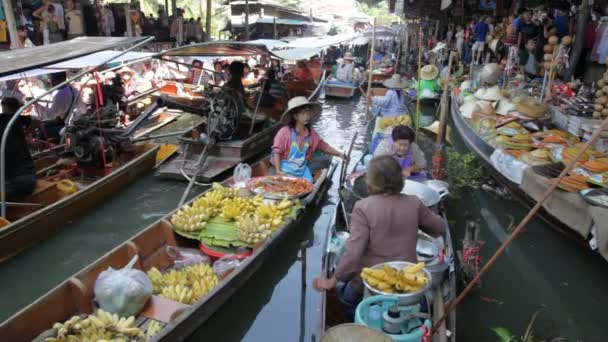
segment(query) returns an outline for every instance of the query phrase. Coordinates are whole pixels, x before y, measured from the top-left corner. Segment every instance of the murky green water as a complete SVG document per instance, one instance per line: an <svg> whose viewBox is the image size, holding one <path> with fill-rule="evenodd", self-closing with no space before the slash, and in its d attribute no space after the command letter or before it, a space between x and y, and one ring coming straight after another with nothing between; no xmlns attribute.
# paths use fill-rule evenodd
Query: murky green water
<svg viewBox="0 0 608 342"><path fill-rule="evenodd" d="M502 326L522 335L532 312L545 305L536 325L537 336L566 336L572 341L603 341L607 328L604 323L604 304L608 303L606 262L538 222L534 222L528 226L529 232L518 238L484 279L481 288L475 290L459 309L457 333L460 341L495 341L490 327ZM319 341L320 296L311 287L311 280L320 273L323 243L336 200L336 181L320 206L309 212L303 225L288 235L284 243L275 250L247 284L232 297L190 340L237 341ZM161 181L150 173L84 217L69 224L53 237L0 266L0 283L4 284L0 297L0 319L4 319L174 208L185 187L185 183ZM514 200L500 199L481 191L473 191L463 198L450 203L449 211L456 242L461 238L465 212L482 220L482 238L487 242L481 251L486 260L508 234L506 230L511 218L521 219L526 213ZM358 98L354 100L327 100L323 115L315 124L316 129L334 147L345 149L355 131L360 131L352 155L353 161L359 158L369 139L363 101ZM305 241L309 241L307 250L306 285L303 292L300 246ZM180 129L191 124L191 118L181 118L179 125L167 129ZM495 299L496 303L487 303L481 297Z"/></svg>

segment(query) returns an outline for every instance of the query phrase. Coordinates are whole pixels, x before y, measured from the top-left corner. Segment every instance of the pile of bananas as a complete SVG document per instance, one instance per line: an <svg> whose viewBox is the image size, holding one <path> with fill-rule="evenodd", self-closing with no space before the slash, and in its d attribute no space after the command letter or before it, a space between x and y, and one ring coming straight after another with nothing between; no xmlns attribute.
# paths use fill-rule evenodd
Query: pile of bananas
<svg viewBox="0 0 608 342"><path fill-rule="evenodd" d="M132 316L128 318L120 317L115 314L111 314L99 308L96 313L86 317L74 316L64 323L54 323L53 328L56 337L45 338L45 342L82 341L100 341L104 340L121 341L144 341L146 337L143 331L134 325L135 317Z"/></svg>
<svg viewBox="0 0 608 342"><path fill-rule="evenodd" d="M245 215L255 212L256 208L263 204L263 196L257 195L256 197L250 198L235 197L230 199L226 199L223 204L221 217L228 221L235 220L238 216Z"/></svg>
<svg viewBox="0 0 608 342"><path fill-rule="evenodd" d="M150 339L163 329L161 325L160 322L159 322L155 320L151 320L151 321L146 331L146 338L149 339Z"/></svg>
<svg viewBox="0 0 608 342"><path fill-rule="evenodd" d="M403 116L391 117L384 117L379 120L378 124L378 128L381 130L399 125L404 125L408 126L411 125L411 119L409 115L401 115Z"/></svg>
<svg viewBox="0 0 608 342"><path fill-rule="evenodd" d="M171 217L171 222L173 226L176 230L187 232L197 231L204 228L211 215L211 210L205 207L193 205L192 206L186 205Z"/></svg>
<svg viewBox="0 0 608 342"><path fill-rule="evenodd" d="M197 301L218 284L219 281L213 270L208 264L200 264L192 265L179 270L174 269L169 272L163 274L157 268L153 267L146 273L151 280L153 287L153 293L162 297L185 304L191 305Z"/></svg>
<svg viewBox="0 0 608 342"><path fill-rule="evenodd" d="M422 262L421 263L403 268L402 270L398 270L388 265L384 265L382 269L363 268L361 272L361 278L367 282L371 286L384 293L407 293L414 292L422 288L428 284L429 280L426 275L422 270L426 264Z"/></svg>
<svg viewBox="0 0 608 342"><path fill-rule="evenodd" d="M238 216L236 220L237 234L239 240L253 245L268 238L272 233L271 229L270 224L266 223L262 224L258 216L246 215Z"/></svg>
<svg viewBox="0 0 608 342"><path fill-rule="evenodd" d="M278 228L284 224L286 218L289 214L294 203L287 199L283 199L282 201L277 203L265 204L258 206L254 214L254 216L258 218L258 222L263 225L264 224L268 224L270 229L274 230Z"/></svg>

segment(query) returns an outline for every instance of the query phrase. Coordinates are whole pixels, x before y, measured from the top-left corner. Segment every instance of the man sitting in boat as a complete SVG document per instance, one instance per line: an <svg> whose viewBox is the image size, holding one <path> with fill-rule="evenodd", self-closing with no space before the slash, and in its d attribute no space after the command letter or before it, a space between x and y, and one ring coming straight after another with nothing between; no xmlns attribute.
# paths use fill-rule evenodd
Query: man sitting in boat
<svg viewBox="0 0 608 342"><path fill-rule="evenodd" d="M354 62L354 58L351 52L346 52L343 58L343 63L338 65L336 72L336 76L337 80L341 82L352 83L358 82L360 78L360 74L359 70L355 67Z"/></svg>
<svg viewBox="0 0 608 342"><path fill-rule="evenodd" d="M192 67L189 72L188 80L188 83L195 85L198 85L206 82L202 79L203 73L203 62L196 59L192 61Z"/></svg>
<svg viewBox="0 0 608 342"><path fill-rule="evenodd" d="M39 122L42 135L45 140L55 141L59 141L60 133L64 126L64 120L77 108L81 107L77 89L76 91L69 83L52 92L50 101L45 103L41 101L34 104L34 111L31 116ZM67 74L64 72L50 74L51 85L55 86L67 81Z"/></svg>
<svg viewBox="0 0 608 342"><path fill-rule="evenodd" d="M437 78L439 74L439 70L435 65L429 64L421 68L420 73L420 87L418 96L422 99L433 99L438 98L441 88L438 83ZM415 88L418 92L418 86L416 83Z"/></svg>
<svg viewBox="0 0 608 342"><path fill-rule="evenodd" d="M347 318L352 319L356 307L362 298L364 286L360 277L362 268L392 261L404 261L417 263L416 244L419 229L434 237L444 234L446 229L444 220L425 206L418 197L401 194L404 184L401 168L394 158L387 156L380 156L372 159L367 169L366 179L368 192L370 196L355 203L350 222L350 236L345 243L345 251L339 261L334 274L331 278L317 277L312 284L317 291L324 291L336 288Z"/></svg>
<svg viewBox="0 0 608 342"><path fill-rule="evenodd" d="M219 61L215 61L213 64L214 71L213 76L211 83L218 86L222 86L227 80L227 73L224 73L222 63Z"/></svg>
<svg viewBox="0 0 608 342"><path fill-rule="evenodd" d="M6 198L9 200L20 200L32 193L36 186L35 168L23 130L31 123L31 117L22 115L11 129L8 138L6 149L6 171L5 175L6 183ZM0 115L0 136L3 135L10 119L17 111L21 107L21 103L15 97L4 97L1 101L2 112Z"/></svg>
<svg viewBox="0 0 608 342"><path fill-rule="evenodd" d="M411 127L403 125L398 125L393 128L390 136L380 142L374 152L374 156L389 155L393 157L399 164L402 170L402 176L417 181L422 181L426 179L426 175L422 172L426 166L426 160L423 152L415 142L415 132Z"/></svg>
<svg viewBox="0 0 608 342"><path fill-rule="evenodd" d="M132 69L128 67L123 67L116 72L120 77L122 81L124 90L124 94L127 98L136 96L139 94L144 92L152 87L151 82L145 80L139 77L136 72Z"/></svg>
<svg viewBox="0 0 608 342"><path fill-rule="evenodd" d="M302 60L297 62L296 67L292 72L292 74L295 80L300 81L307 81L312 80L313 76L311 71L308 67L305 61Z"/></svg>
<svg viewBox="0 0 608 342"><path fill-rule="evenodd" d="M245 90L242 82L242 78L244 73L244 63L239 61L235 61L230 64L229 69L230 77L228 81L224 85L225 88L233 89L242 96L241 97L243 100L245 95Z"/></svg>
<svg viewBox="0 0 608 342"><path fill-rule="evenodd" d="M408 113L405 104L405 100L403 90L407 87L407 83L403 81L399 74L394 74L390 79L383 81L383 86L388 89L384 96L378 96L370 97L369 99L372 103L372 110L371 108L372 114L387 117L395 117L405 115Z"/></svg>
<svg viewBox="0 0 608 342"><path fill-rule="evenodd" d="M314 102L309 102L304 96L299 96L291 99L288 103L288 108L282 116L281 121L287 125L280 129L274 139L272 150L272 163L277 174L281 174L305 178L312 182L313 180L313 174L307 164L311 159L315 151L319 150L333 156L345 159L345 154L328 145L310 125L312 118L318 116L321 112L321 105Z"/></svg>

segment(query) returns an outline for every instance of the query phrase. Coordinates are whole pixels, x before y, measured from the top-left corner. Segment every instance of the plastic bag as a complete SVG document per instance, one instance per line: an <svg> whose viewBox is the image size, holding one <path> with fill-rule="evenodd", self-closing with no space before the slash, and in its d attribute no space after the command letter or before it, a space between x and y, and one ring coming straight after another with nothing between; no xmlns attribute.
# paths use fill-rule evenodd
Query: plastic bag
<svg viewBox="0 0 608 342"><path fill-rule="evenodd" d="M234 188L244 188L247 186L247 182L251 179L252 170L251 168L248 164L244 163L239 163L236 167L234 171L233 178L235 183L234 184Z"/></svg>
<svg viewBox="0 0 608 342"><path fill-rule="evenodd" d="M172 246L167 246L166 249L167 254L174 260L174 268L179 269L192 265L201 263L210 264L210 258L199 250L191 248L184 248Z"/></svg>
<svg viewBox="0 0 608 342"><path fill-rule="evenodd" d="M94 290L95 298L101 309L111 313L115 313L122 317L137 316L141 311L152 294L152 284L147 275L143 271L136 269L131 269L138 259L136 255L125 268L116 270L111 267L101 273L96 280Z"/></svg>
<svg viewBox="0 0 608 342"><path fill-rule="evenodd" d="M216 275L221 279L222 279L228 275L236 268L242 263L234 254L229 254L225 255L216 261L213 265L213 269Z"/></svg>

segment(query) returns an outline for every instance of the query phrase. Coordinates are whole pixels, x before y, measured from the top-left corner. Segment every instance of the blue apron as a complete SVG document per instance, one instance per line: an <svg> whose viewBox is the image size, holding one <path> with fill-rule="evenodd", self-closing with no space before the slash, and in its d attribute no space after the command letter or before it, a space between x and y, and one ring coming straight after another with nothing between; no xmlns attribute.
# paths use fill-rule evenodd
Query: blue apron
<svg viewBox="0 0 608 342"><path fill-rule="evenodd" d="M293 128L291 131L291 147L289 152L288 159L280 161L280 170L292 176L306 179L313 182L312 174L306 163L306 156L308 149L310 146L310 140L309 136L305 137L305 141L303 150L300 150L297 141L296 131Z"/></svg>

